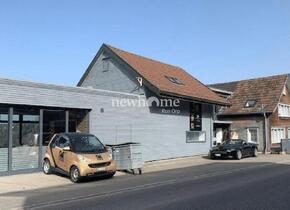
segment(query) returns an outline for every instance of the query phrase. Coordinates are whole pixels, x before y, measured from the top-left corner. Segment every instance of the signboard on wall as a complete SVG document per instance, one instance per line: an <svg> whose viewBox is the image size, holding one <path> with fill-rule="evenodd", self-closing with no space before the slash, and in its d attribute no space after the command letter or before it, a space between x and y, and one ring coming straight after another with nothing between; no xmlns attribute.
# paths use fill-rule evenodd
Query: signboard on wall
<svg viewBox="0 0 290 210"><path fill-rule="evenodd" d="M190 131L201 131L202 129L202 108L201 104L194 103L190 103Z"/></svg>

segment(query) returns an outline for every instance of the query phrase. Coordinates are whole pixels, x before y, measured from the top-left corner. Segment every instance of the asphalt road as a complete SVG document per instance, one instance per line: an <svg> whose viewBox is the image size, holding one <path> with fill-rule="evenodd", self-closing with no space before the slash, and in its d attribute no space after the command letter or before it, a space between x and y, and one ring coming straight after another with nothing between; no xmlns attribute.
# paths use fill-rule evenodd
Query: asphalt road
<svg viewBox="0 0 290 210"><path fill-rule="evenodd" d="M161 172L145 174L141 176L122 176L107 180L92 181L79 184L75 184L64 187L30 191L23 193L12 193L5 195L17 197L25 195L27 199L23 205L25 209L75 209L79 210L84 209L122 209L127 210L134 209L215 209L231 210L238 209L260 209L264 210L269 209L277 210L282 209L290 209L290 165L285 164L263 163L238 163L238 161L233 161L233 163L226 163L220 162L215 164L211 164Z"/></svg>

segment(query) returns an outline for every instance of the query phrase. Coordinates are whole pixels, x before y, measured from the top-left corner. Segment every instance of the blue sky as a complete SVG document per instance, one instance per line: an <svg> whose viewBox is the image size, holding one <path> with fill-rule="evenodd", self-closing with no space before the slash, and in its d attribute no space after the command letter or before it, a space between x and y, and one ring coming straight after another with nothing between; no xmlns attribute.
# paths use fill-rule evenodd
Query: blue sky
<svg viewBox="0 0 290 210"><path fill-rule="evenodd" d="M129 1L113 0L98 1L88 0L37 0L13 1L0 1L0 77L4 77L75 86L102 43L107 43L116 47L165 62L180 66L204 83L213 83L286 73L290 72L290 1L280 0L201 0L197 1L191 0L133 0Z"/></svg>

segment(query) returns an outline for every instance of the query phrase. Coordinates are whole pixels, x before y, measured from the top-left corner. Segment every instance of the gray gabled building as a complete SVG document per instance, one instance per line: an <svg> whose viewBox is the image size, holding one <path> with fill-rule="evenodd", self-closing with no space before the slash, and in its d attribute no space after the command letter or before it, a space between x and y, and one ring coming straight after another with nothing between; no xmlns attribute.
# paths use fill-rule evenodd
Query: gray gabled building
<svg viewBox="0 0 290 210"><path fill-rule="evenodd" d="M29 171L38 170L41 166L43 151L53 133L64 132L89 132L99 137L104 143L109 144L121 143L131 141L143 143L143 159L146 161L202 154L206 154L210 148L213 132L213 112L215 105L229 105L225 101L197 80L180 68L120 50L103 44L78 84L79 87L69 87L6 79L0 79L0 175L10 174Z"/></svg>
<svg viewBox="0 0 290 210"><path fill-rule="evenodd" d="M122 118L111 116L112 112L106 112L106 107L97 126L98 130L97 134L106 142L112 141L115 134L118 143L125 141L137 141L142 143L144 150L143 152L145 160L153 160L207 153L210 147L211 143L213 120L213 110L215 105L228 105L223 98L218 96L208 88L181 68L160 62L118 49L104 44L100 49L79 82L77 86L134 94L140 99L150 101L152 98L160 101L163 99L176 99L180 101L179 107L166 106L162 107L154 102L151 107L135 106L136 107L128 106L118 107L118 111L127 115ZM107 132L106 129L115 129L115 132Z"/></svg>

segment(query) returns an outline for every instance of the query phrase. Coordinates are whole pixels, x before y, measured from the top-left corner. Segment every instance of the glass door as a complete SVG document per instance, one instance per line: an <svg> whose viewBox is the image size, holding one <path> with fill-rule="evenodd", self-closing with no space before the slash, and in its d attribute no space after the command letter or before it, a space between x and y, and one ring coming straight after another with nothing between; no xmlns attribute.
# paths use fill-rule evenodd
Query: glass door
<svg viewBox="0 0 290 210"><path fill-rule="evenodd" d="M43 145L46 146L47 146L50 140L54 134L59 133L65 132L66 128L66 115L64 110L44 110L43 115Z"/></svg>

